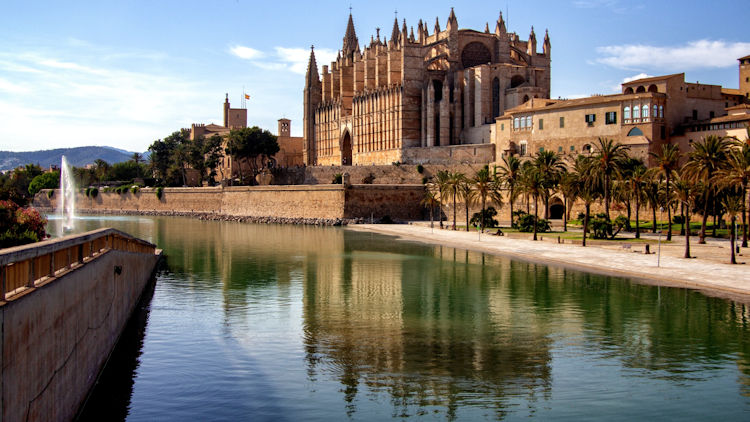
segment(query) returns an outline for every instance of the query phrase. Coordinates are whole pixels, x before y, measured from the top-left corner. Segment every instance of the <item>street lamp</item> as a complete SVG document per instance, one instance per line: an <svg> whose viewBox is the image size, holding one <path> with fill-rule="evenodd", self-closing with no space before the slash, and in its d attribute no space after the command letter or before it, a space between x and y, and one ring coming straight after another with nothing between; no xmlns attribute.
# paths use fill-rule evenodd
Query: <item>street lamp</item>
<svg viewBox="0 0 750 422"><path fill-rule="evenodd" d="M661 246L662 228L660 224L659 231L658 245L657 260L657 267L661 266L660 265L660 250ZM660 206L660 215L659 219L662 221L664 208Z"/></svg>

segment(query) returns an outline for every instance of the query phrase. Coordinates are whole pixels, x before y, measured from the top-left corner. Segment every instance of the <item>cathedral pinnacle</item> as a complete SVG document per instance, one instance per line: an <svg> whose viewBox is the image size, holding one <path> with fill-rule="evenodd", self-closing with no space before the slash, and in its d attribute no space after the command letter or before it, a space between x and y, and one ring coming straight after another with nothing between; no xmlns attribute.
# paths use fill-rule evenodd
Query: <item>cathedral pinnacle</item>
<svg viewBox="0 0 750 422"><path fill-rule="evenodd" d="M345 35L343 39L343 44L342 51L345 57L352 58L354 51L359 51L359 45L358 41L354 27L353 20L351 12L350 12Z"/></svg>
<svg viewBox="0 0 750 422"><path fill-rule="evenodd" d="M308 66L306 78L306 87L310 87L319 82L319 78L316 60L314 52L314 46L311 46L311 51Z"/></svg>
<svg viewBox="0 0 750 422"><path fill-rule="evenodd" d="M394 20L394 22L391 37L391 41L392 43L396 42L397 43L399 39L400 33L397 16Z"/></svg>
<svg viewBox="0 0 750 422"><path fill-rule="evenodd" d="M502 11L501 13L500 11L498 20L496 25L495 32L496 35L499 35L507 33L507 31L504 20L503 21Z"/></svg>
<svg viewBox="0 0 750 422"><path fill-rule="evenodd" d="M435 34L437 34L441 32L439 21L439 17L436 17L435 27L434 30Z"/></svg>
<svg viewBox="0 0 750 422"><path fill-rule="evenodd" d="M451 30L457 30L458 28L458 24L456 16L453 8L451 8L451 11L448 20L447 24L446 29Z"/></svg>

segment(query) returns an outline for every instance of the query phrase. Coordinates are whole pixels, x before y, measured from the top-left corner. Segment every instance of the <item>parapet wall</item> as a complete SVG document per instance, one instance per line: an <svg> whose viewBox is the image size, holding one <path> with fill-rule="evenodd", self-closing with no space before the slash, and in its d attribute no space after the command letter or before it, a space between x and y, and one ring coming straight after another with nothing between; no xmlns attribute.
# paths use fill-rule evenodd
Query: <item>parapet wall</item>
<svg viewBox="0 0 750 422"><path fill-rule="evenodd" d="M396 219L413 219L421 217L422 210L419 204L423 196L424 186L420 184L410 185L328 185L255 186L251 187L169 188L163 189L161 198L157 198L155 189L145 188L134 194L130 192L119 194L112 192L101 192L94 198L86 197L81 191L77 195L77 209L83 212L100 213L188 214L204 214L233 217L307 222L365 218L379 219L386 216ZM36 195L33 203L35 207L48 209L56 207L59 191L55 191L50 199L46 190Z"/></svg>
<svg viewBox="0 0 750 422"><path fill-rule="evenodd" d="M124 237L117 234L79 244L75 240L85 235L52 240L16 248L5 249L0 256L0 270L4 278L3 287L20 277L33 276L5 299L0 298L0 323L2 327L0 368L2 368L1 399L2 421L71 421L94 383L147 284L159 257L152 244L149 252L132 248ZM114 230L102 229L99 234L105 236ZM30 263L34 270L17 271L19 267L27 270ZM74 253L71 265L70 248Z"/></svg>

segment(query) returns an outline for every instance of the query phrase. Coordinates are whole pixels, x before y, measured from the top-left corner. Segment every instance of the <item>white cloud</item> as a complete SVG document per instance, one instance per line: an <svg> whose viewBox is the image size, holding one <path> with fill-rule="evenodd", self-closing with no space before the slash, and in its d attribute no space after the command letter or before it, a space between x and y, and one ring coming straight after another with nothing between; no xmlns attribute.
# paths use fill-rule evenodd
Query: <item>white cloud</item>
<svg viewBox="0 0 750 422"><path fill-rule="evenodd" d="M620 92L622 89L622 84L630 82L636 80L640 79L653 77L653 76L643 72L636 75L629 77L624 78L619 84L611 86L611 90L614 92Z"/></svg>
<svg viewBox="0 0 750 422"><path fill-rule="evenodd" d="M662 71L681 71L706 68L723 68L737 65L737 58L744 56L750 49L750 43L703 40L696 40L682 46L670 47L664 47L645 45L625 45L597 47L597 52L604 57L597 58L595 62L622 69L652 69Z"/></svg>
<svg viewBox="0 0 750 422"><path fill-rule="evenodd" d="M276 55L278 59L287 64L289 70L295 73L304 75L306 73L310 55L310 50L303 48L295 48L275 47ZM320 72L322 65L326 65L335 60L338 52L335 50L323 48L316 48L315 50L316 61L319 67Z"/></svg>
<svg viewBox="0 0 750 422"><path fill-rule="evenodd" d="M240 58L250 60L258 59L263 57L266 55L262 51L249 47L237 45L230 48L230 53Z"/></svg>
<svg viewBox="0 0 750 422"><path fill-rule="evenodd" d="M613 6L618 2L615 0L576 0L572 2L574 7L581 8L611 7Z"/></svg>
<svg viewBox="0 0 750 422"><path fill-rule="evenodd" d="M205 115L215 104L215 98L211 98L201 81L195 82L178 75L162 72L124 70L121 65L104 63L96 53L93 60L87 56L87 51L79 49L73 52L60 51L54 53L37 51L17 53L0 52L0 69L5 69L0 80L0 113L7 124L0 125L1 150L29 150L82 145L108 144L139 151L152 141L168 134L163 127L168 124L171 130L189 125L193 121L184 119L184 115Z"/></svg>

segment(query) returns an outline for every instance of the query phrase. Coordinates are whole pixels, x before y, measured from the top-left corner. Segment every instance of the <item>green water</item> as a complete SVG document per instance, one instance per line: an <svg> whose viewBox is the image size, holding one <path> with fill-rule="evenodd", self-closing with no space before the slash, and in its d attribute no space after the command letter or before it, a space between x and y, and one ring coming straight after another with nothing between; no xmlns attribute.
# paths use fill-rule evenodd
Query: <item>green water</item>
<svg viewBox="0 0 750 422"><path fill-rule="evenodd" d="M79 220L82 229L113 226L158 244L167 253L169 270L159 275L152 298L102 382L85 414L87 419L178 420L378 420L407 417L431 420L511 420L532 418L562 420L748 420L750 416L750 343L747 305L709 297L691 291L642 285L620 278L600 276L443 247L398 241L386 237L344 229L210 222L180 218L104 217Z"/></svg>

